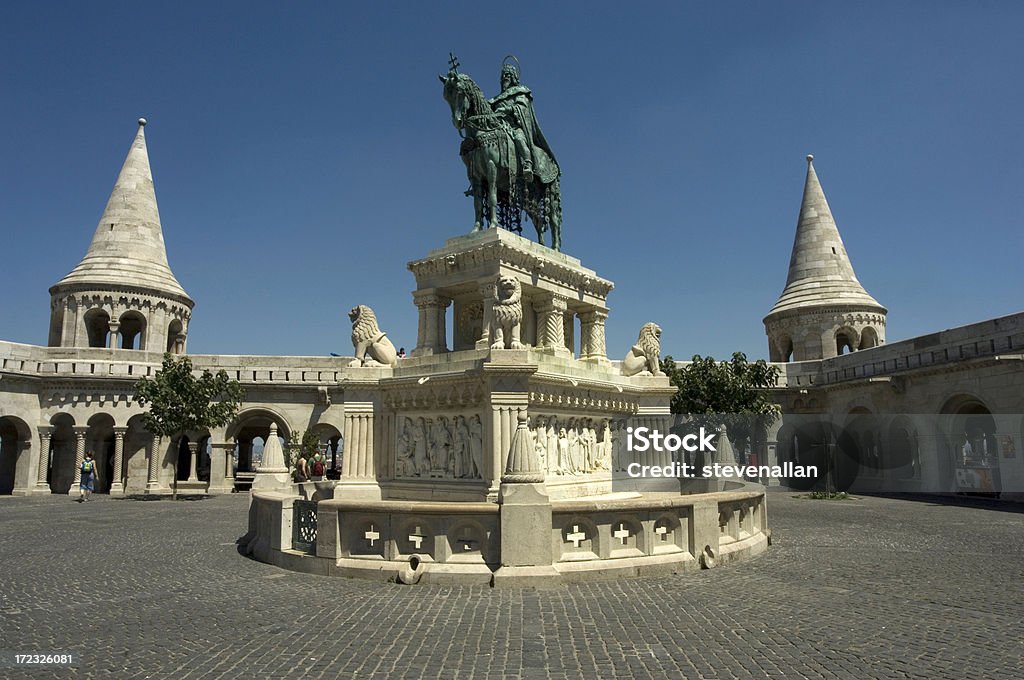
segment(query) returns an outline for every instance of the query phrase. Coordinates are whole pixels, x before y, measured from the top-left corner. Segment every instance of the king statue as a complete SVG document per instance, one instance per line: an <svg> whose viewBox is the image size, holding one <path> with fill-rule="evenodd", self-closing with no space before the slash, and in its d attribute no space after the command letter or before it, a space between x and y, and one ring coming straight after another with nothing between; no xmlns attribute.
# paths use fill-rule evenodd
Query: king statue
<svg viewBox="0 0 1024 680"><path fill-rule="evenodd" d="M545 233L550 232L552 249L561 250L561 217L560 168L536 118L531 90L520 83L521 73L518 64L510 64L507 56L501 68L501 93L489 101L469 75L458 72L459 62L452 54L448 75L439 77L444 85L444 97L450 106L453 124L465 137L459 150L470 182L468 194L474 198L475 231L483 229L484 225L520 231L523 211L529 216L537 232L539 243L545 244Z"/></svg>

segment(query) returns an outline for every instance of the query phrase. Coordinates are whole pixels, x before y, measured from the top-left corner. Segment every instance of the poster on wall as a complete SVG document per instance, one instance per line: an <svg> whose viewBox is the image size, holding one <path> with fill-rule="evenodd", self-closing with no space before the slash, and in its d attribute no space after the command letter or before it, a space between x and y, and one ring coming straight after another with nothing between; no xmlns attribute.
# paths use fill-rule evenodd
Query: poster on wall
<svg viewBox="0 0 1024 680"><path fill-rule="evenodd" d="M1000 445L1000 451L1002 459L1012 459L1016 457L1015 444L1013 436L1008 434L1006 435L1001 435L999 439Z"/></svg>

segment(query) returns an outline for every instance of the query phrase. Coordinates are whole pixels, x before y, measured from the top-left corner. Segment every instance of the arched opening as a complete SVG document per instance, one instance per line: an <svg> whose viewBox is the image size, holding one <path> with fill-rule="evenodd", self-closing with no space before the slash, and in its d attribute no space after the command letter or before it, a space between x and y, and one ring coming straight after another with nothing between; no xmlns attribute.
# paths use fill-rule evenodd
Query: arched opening
<svg viewBox="0 0 1024 680"><path fill-rule="evenodd" d="M197 459L196 463L197 479L203 482L210 482L212 443L211 435L206 435L199 439L199 444L197 452Z"/></svg>
<svg viewBox="0 0 1024 680"><path fill-rule="evenodd" d="M775 341L770 348L770 361L787 363L793 361L794 346L792 338L788 335L781 335L775 339Z"/></svg>
<svg viewBox="0 0 1024 680"><path fill-rule="evenodd" d="M62 342L63 328L65 313L65 304L64 300L56 300L52 302L52 307L48 339L48 345L52 347L61 346Z"/></svg>
<svg viewBox="0 0 1024 680"><path fill-rule="evenodd" d="M846 328L842 328L837 331L835 336L836 346L836 355L842 355L854 351L856 346L855 341L856 334L852 329Z"/></svg>
<svg viewBox="0 0 1024 680"><path fill-rule="evenodd" d="M339 479L342 465L343 445L343 439L337 428L330 424L320 423L313 428L320 436L320 449L325 454L328 479Z"/></svg>
<svg viewBox="0 0 1024 680"><path fill-rule="evenodd" d="M50 465L47 476L51 492L59 494L65 494L69 491L74 480L76 461L76 436L74 431L75 421L69 414L62 413L54 416L49 423L53 426L50 443Z"/></svg>
<svg viewBox="0 0 1024 680"><path fill-rule="evenodd" d="M145 333L147 324L144 316L139 311L128 311L120 317L120 322L119 333L121 337L121 348L140 350L145 349Z"/></svg>
<svg viewBox="0 0 1024 680"><path fill-rule="evenodd" d="M281 416L267 409L250 409L239 414L234 423L228 427L226 434L227 438L236 440L235 461L235 473L236 487L244 489L251 483L262 459L264 445L269 435L271 422L277 423L278 435L283 448L291 435L291 431Z"/></svg>
<svg viewBox="0 0 1024 680"><path fill-rule="evenodd" d="M988 407L980 400L970 396L964 395L948 400L941 412L954 416L947 422L949 450L955 471L955 490L961 493L998 495L1001 487L999 463L998 435L996 421Z"/></svg>
<svg viewBox="0 0 1024 680"><path fill-rule="evenodd" d="M128 420L128 430L125 435L123 453L123 476L125 493L129 495L144 492L148 476L148 452L152 436L145 428L143 419L141 415L137 415Z"/></svg>
<svg viewBox="0 0 1024 680"><path fill-rule="evenodd" d="M27 460L20 460L22 452L30 441L31 432L26 423L19 418L12 416L0 417L0 495L8 495L13 492L16 482L18 464L26 465Z"/></svg>
<svg viewBox="0 0 1024 680"><path fill-rule="evenodd" d="M92 452L96 462L97 477L94 489L94 493L109 493L114 477L114 419L108 414L96 414L89 419L87 423L89 428L86 438L86 452Z"/></svg>
<svg viewBox="0 0 1024 680"><path fill-rule="evenodd" d="M179 354L180 352L181 343L179 337L182 333L183 328L181 320L175 319L168 325L166 352L173 354Z"/></svg>
<svg viewBox="0 0 1024 680"><path fill-rule="evenodd" d="M879 340L877 332L874 328L869 327L863 329L858 349L869 349L878 346Z"/></svg>
<svg viewBox="0 0 1024 680"><path fill-rule="evenodd" d="M105 311L97 307L86 312L84 316L84 322L87 334L88 346L94 348L106 348L108 345L110 315Z"/></svg>

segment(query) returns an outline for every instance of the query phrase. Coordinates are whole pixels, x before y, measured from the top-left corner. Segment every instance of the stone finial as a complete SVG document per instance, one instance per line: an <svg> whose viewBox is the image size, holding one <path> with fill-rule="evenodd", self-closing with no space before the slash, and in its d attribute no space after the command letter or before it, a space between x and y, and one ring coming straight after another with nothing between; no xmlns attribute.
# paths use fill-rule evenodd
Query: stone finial
<svg viewBox="0 0 1024 680"><path fill-rule="evenodd" d="M812 154L808 154L806 157L806 159L809 164L813 162L814 157Z"/></svg>
<svg viewBox="0 0 1024 680"><path fill-rule="evenodd" d="M501 479L502 483L540 483L544 481L544 473L541 468L536 448L533 444L527 422L527 416L525 412L519 412L517 427L513 435L510 451L504 473Z"/></svg>
<svg viewBox="0 0 1024 680"><path fill-rule="evenodd" d="M147 119L140 117L138 120L138 124L140 127L144 127L147 123Z"/></svg>
<svg viewBox="0 0 1024 680"><path fill-rule="evenodd" d="M637 342L633 346L622 363L622 374L628 377L640 374L663 375L660 369L660 337L662 330L657 324L650 322L642 326Z"/></svg>
<svg viewBox="0 0 1024 680"><path fill-rule="evenodd" d="M271 473L275 473L288 472L285 462L283 452L278 435L277 423L271 422L268 438L265 444L260 466L258 472Z"/></svg>

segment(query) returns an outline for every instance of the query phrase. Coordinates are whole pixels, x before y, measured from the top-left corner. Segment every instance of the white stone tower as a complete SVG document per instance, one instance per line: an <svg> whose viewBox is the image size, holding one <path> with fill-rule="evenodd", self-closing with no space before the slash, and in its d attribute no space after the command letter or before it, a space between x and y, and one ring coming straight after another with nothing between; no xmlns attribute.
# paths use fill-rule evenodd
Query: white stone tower
<svg viewBox="0 0 1024 680"><path fill-rule="evenodd" d="M857 278L813 166L813 156L807 155L808 169L786 285L777 302L764 319L771 361L781 362L826 359L846 352L873 347L885 341L886 310L863 287Z"/></svg>
<svg viewBox="0 0 1024 680"><path fill-rule="evenodd" d="M181 354L185 352L188 325L194 303L176 279L168 264L144 133L145 119L140 119L137 132L85 256L73 270L50 289L51 301L50 346L124 348Z"/></svg>

